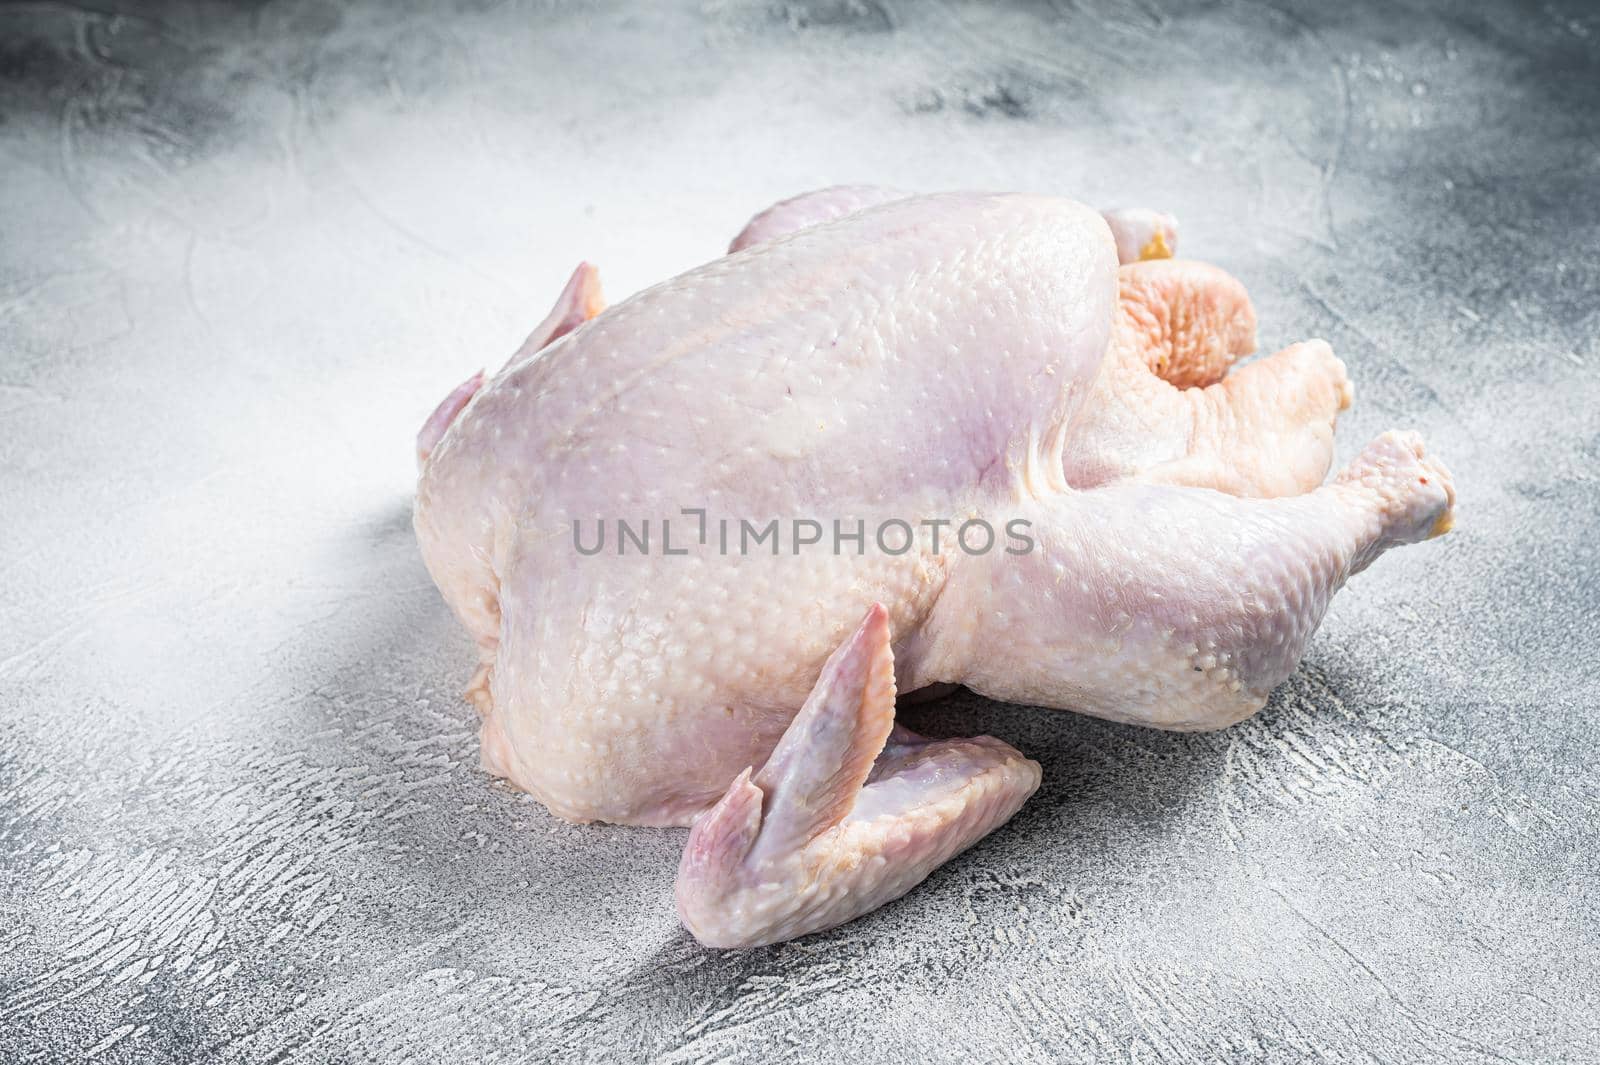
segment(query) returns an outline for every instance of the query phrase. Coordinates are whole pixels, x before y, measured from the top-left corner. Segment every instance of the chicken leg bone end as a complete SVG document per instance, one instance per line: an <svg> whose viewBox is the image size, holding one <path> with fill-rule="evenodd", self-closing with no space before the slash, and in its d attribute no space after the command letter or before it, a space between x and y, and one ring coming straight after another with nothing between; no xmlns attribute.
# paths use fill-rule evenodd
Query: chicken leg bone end
<svg viewBox="0 0 1600 1065"><path fill-rule="evenodd" d="M1113 208L1102 212L1116 243L1119 261L1124 264L1141 261L1171 258L1176 254L1178 239L1178 224L1175 216L1147 208Z"/></svg>

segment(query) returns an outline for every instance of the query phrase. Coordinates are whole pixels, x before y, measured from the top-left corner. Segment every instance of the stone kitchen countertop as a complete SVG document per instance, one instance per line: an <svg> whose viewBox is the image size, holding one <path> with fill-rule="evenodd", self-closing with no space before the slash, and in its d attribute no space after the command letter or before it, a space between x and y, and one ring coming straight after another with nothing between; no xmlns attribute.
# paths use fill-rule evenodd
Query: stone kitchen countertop
<svg viewBox="0 0 1600 1065"><path fill-rule="evenodd" d="M361 3L44 0L0 6L0 1061L130 1062L1236 1062L1595 1061L1600 1052L1600 9L1588 3L1042 2ZM1046 783L1016 819L895 904L835 931L748 953L701 950L677 924L670 892L685 832L565 824L478 770L469 642L423 571L410 525L414 431L452 385L513 351L581 258L597 263L613 300L717 255L750 214L782 195L835 182L1046 191L1176 213L1186 254L1221 263L1252 289L1265 350L1321 335L1349 365L1357 400L1339 423L1339 461L1387 427L1417 428L1454 470L1461 499L1455 533L1385 557L1339 595L1299 670L1254 719L1213 735L1166 734L962 695L906 714L933 733L993 732L1043 763Z"/></svg>

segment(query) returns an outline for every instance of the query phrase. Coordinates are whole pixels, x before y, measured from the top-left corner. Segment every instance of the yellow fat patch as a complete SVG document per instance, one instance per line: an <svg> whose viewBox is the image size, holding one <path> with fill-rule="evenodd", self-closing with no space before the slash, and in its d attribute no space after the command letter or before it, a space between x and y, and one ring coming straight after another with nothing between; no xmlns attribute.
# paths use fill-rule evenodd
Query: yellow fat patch
<svg viewBox="0 0 1600 1065"><path fill-rule="evenodd" d="M1164 232L1158 228L1152 237L1140 250L1139 256L1141 261L1170 258L1174 253L1166 242Z"/></svg>
<svg viewBox="0 0 1600 1065"><path fill-rule="evenodd" d="M1454 515L1453 510L1447 510L1439 516L1431 528L1428 534L1429 539L1441 536L1451 531L1454 526Z"/></svg>

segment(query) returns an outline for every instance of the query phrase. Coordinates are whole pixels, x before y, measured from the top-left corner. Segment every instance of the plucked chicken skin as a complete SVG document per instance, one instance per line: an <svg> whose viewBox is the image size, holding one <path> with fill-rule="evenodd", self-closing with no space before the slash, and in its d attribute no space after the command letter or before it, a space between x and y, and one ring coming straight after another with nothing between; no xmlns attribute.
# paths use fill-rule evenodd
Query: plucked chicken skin
<svg viewBox="0 0 1600 1065"><path fill-rule="evenodd" d="M967 193L918 196L851 186L798 196L756 216L724 256L605 309L593 267L580 266L549 316L498 375L473 377L445 399L420 433L415 527L429 572L480 650L468 695L481 714L481 762L567 820L692 827L675 886L680 917L703 944L733 947L776 942L843 923L905 893L937 866L1008 820L1040 784L1040 766L993 737L929 740L895 723L895 694L960 684L988 697L1171 729L1220 729L1255 712L1296 666L1334 591L1388 548L1448 531L1454 498L1450 475L1413 433L1386 432L1327 484L1336 416L1353 398L1344 367L1323 341L1309 340L1229 372L1255 345L1255 316L1242 284L1212 265L1174 259L1176 222L1148 209L1098 212L1065 198Z"/></svg>

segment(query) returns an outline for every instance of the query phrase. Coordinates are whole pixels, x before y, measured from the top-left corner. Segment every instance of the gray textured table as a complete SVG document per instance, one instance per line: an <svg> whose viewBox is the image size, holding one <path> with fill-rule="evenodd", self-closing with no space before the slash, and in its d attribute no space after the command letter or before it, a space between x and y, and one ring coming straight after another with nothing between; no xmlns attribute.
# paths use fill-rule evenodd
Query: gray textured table
<svg viewBox="0 0 1600 1065"><path fill-rule="evenodd" d="M977 6L856 0L544 8L508 5L143 4L125 14L48 0L0 9L0 1061L799 1060L1246 1061L1593 1060L1600 1056L1600 724L1596 724L1600 426L1600 12L1577 3L1431 5L1216 4L1190 11L1151 0ZM961 697L915 715L930 730L993 730L1045 764L1045 787L1016 820L894 906L826 936L743 954L702 952L676 925L669 894L683 832L567 826L477 771L473 712L460 700L471 652L422 570L409 525L413 430L450 385L513 349L579 257L598 261L613 299L709 257L764 202L808 186L864 179L918 188L1011 186L1168 208L1184 219L1186 251L1223 263L1253 287L1267 348L1322 334L1350 364L1358 401L1340 425L1341 459L1388 426L1417 427L1455 468L1463 502L1453 536L1387 557L1343 593L1294 678L1255 719L1218 735L1175 736Z"/></svg>

